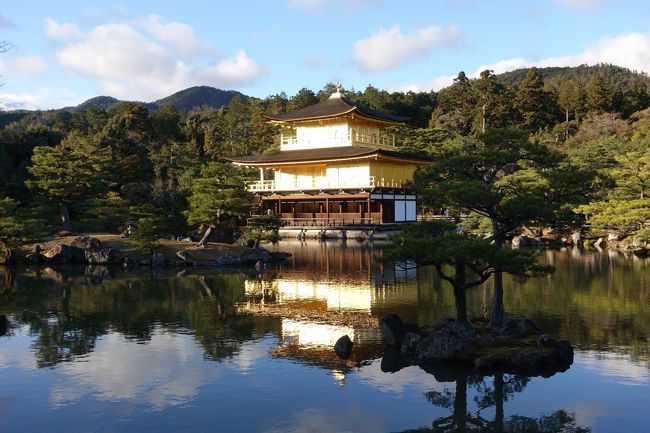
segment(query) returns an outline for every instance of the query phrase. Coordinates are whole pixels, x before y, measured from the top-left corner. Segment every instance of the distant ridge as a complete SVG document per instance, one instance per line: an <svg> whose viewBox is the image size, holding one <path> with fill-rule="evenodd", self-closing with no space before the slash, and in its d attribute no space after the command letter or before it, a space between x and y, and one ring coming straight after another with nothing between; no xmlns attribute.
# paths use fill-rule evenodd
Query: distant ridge
<svg viewBox="0 0 650 433"><path fill-rule="evenodd" d="M174 106L179 112L188 112L195 108L205 106L212 108L219 108L227 105L236 96L247 96L233 90L223 90L208 86L196 86L185 89L153 102L143 103L149 110L155 111L164 106ZM132 101L125 101L109 96L98 96L87 100L74 107L67 107L63 110L72 111L86 110L92 107L96 108L109 109L122 102L134 102Z"/></svg>
<svg viewBox="0 0 650 433"><path fill-rule="evenodd" d="M92 107L97 108L101 108L108 109L112 107L121 102L121 101L116 98L109 96L98 96L87 100L80 104L75 107L67 107L68 109L77 110L86 110Z"/></svg>
<svg viewBox="0 0 650 433"><path fill-rule="evenodd" d="M602 76L609 85L614 89L625 90L635 83L640 81L650 84L650 79L647 74L614 65L604 64L601 64L592 66L582 65L575 67L544 67L538 69L546 85L558 89L564 81L573 80L586 87L594 76L598 75ZM495 75L498 81L507 87L516 86L522 81L530 68L523 68Z"/></svg>
<svg viewBox="0 0 650 433"><path fill-rule="evenodd" d="M195 86L175 93L152 103L156 109L166 105L173 105L178 111L187 112L197 107L206 106L213 108L219 108L227 105L236 96L246 96L239 92L232 90L223 90L208 86Z"/></svg>

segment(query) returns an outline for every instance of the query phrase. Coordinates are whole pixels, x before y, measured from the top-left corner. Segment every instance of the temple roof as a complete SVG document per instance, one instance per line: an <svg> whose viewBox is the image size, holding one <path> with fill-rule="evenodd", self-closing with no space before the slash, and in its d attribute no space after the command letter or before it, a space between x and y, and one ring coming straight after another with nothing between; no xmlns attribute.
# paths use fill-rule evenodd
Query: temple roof
<svg viewBox="0 0 650 433"><path fill-rule="evenodd" d="M393 124L404 124L410 118L380 112L355 103L338 91L325 100L313 105L289 113L285 113L263 116L268 120L281 123L289 123L299 121L316 120L336 117L351 114L355 114L365 118Z"/></svg>
<svg viewBox="0 0 650 433"><path fill-rule="evenodd" d="M272 165L294 163L321 162L346 159L354 159L376 157L380 156L411 161L422 162L427 162L433 160L429 156L413 153L388 150L376 148L370 148L359 146L344 146L339 147L267 152L260 155L246 156L235 158L229 158L230 161L237 164L254 166L259 165Z"/></svg>

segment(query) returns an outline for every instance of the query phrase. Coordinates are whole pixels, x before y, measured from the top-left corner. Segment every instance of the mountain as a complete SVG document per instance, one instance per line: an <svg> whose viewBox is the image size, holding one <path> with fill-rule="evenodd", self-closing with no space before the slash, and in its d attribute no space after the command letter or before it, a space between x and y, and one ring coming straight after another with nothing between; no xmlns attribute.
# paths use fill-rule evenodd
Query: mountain
<svg viewBox="0 0 650 433"><path fill-rule="evenodd" d="M174 106L179 112L188 112L197 107L207 106L213 108L219 108L226 105L236 96L247 96L233 90L222 90L207 86L195 86L178 92L153 102L143 103L150 111L155 111L163 106L170 105ZM133 101L123 101L110 96L98 96L85 101L75 107L66 107L65 110L70 111L85 110L92 107L99 108L108 109L122 102L135 102Z"/></svg>
<svg viewBox="0 0 650 433"><path fill-rule="evenodd" d="M207 86L195 86L175 93L152 103L154 110L166 105L173 105L178 111L183 112L191 111L195 107L207 106L213 108L219 108L226 105L236 96L246 96L239 92L232 90L222 90Z"/></svg>
<svg viewBox="0 0 650 433"><path fill-rule="evenodd" d="M67 107L70 111L81 110L86 110L91 107L98 108L108 109L116 105L122 101L110 96L98 96L93 98L89 99L75 107Z"/></svg>
<svg viewBox="0 0 650 433"><path fill-rule="evenodd" d="M575 67L550 67L538 68L546 86L559 89L563 82L571 79L579 83L586 88L593 77L597 75L601 75L612 89L617 90L624 91L630 88L637 82L644 82L650 86L650 78L644 73L629 70L629 69L613 65L603 64L592 66L582 65ZM530 68L524 68L496 75L498 81L506 87L510 87L518 85L524 78Z"/></svg>

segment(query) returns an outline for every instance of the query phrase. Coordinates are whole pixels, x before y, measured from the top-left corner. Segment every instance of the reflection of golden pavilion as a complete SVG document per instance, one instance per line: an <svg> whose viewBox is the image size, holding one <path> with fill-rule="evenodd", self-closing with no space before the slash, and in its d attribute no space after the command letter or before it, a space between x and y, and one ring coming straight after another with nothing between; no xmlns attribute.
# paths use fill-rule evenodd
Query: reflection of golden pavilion
<svg viewBox="0 0 650 433"><path fill-rule="evenodd" d="M355 338L355 331L353 327L349 326L334 325L317 323L287 319L282 319L282 338L285 344L295 344L303 346L323 346L332 347L341 336L348 335L354 342Z"/></svg>
<svg viewBox="0 0 650 433"><path fill-rule="evenodd" d="M342 385L347 373L363 362L380 356L382 348L381 334L378 326L379 318L391 311L400 312L403 307L418 304L418 292L414 281L415 271L405 271L398 266L385 264L375 258L382 251L368 243L347 243L282 241L278 248L294 254L281 268L263 275L259 278L246 280L244 284L248 303L240 307L246 312L258 315L278 317L281 324L279 344L274 351L275 356L292 359L329 370L336 381ZM354 343L353 358L347 361L338 359L333 350L334 343L344 335L348 335Z"/></svg>
<svg viewBox="0 0 650 433"><path fill-rule="evenodd" d="M285 303L293 301L304 300L324 301L326 310L350 310L370 312L376 293L374 286L369 283L353 285L320 281L297 280L281 278L266 282L261 282L254 280L245 280L245 291L247 295L254 295L260 293L261 284L264 290L273 293L277 302Z"/></svg>

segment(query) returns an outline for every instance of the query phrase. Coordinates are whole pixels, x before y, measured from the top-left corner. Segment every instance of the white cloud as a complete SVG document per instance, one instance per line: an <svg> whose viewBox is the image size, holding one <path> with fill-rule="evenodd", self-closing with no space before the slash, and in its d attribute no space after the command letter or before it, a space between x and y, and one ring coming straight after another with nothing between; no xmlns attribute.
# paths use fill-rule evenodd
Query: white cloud
<svg viewBox="0 0 650 433"><path fill-rule="evenodd" d="M490 65L482 65L477 68L474 73L469 76L476 78L480 76L480 73L485 70L492 70L496 74L498 74L526 67L528 64L525 59L521 58L512 58L514 59L502 60Z"/></svg>
<svg viewBox="0 0 650 433"><path fill-rule="evenodd" d="M120 98L150 101L194 85L209 85L222 88L245 85L254 81L266 73L266 68L258 63L242 49L231 57L215 58L209 63L200 63L195 54L215 51L197 39L193 29L188 25L176 22L166 22L158 15L151 15L145 19L132 23L114 23L98 25L90 31L63 45L56 53L57 62L70 75L87 77L97 81L103 93Z"/></svg>
<svg viewBox="0 0 650 433"><path fill-rule="evenodd" d="M38 56L26 56L17 58L13 62L13 67L18 73L39 74L44 73L48 69L48 65L42 57Z"/></svg>
<svg viewBox="0 0 650 433"><path fill-rule="evenodd" d="M180 53L184 55L190 56L195 54L203 48L203 44L197 39L193 28L186 24L174 21L165 23L162 17L151 13L145 20L141 21L141 26L149 33L154 36L160 41L168 44L172 46Z"/></svg>
<svg viewBox="0 0 650 433"><path fill-rule="evenodd" d="M59 108L66 106L73 106L78 104L89 97L84 97L67 88L61 88L43 87L32 93L0 93L0 109L7 110L15 110L19 109L34 110L41 110Z"/></svg>
<svg viewBox="0 0 650 433"><path fill-rule="evenodd" d="M437 77L430 81L424 82L411 82L389 88L389 90L395 92L395 91L406 92L412 91L415 92L427 92L432 90L437 91L452 84L454 79L458 75L449 75L447 76L441 76Z"/></svg>
<svg viewBox="0 0 650 433"><path fill-rule="evenodd" d="M567 9L573 10L579 12L584 12L600 10L602 8L603 4L602 0L553 0L553 3L558 6Z"/></svg>
<svg viewBox="0 0 650 433"><path fill-rule="evenodd" d="M390 69L400 66L404 63L428 56L433 47L456 45L460 42L460 33L455 26L445 28L437 26L430 26L418 29L415 33L408 35L402 33L399 25L395 25L388 29L382 28L368 38L357 41L354 45L352 56L355 63L364 71L374 71Z"/></svg>
<svg viewBox="0 0 650 433"><path fill-rule="evenodd" d="M602 39L596 43L588 46L581 52L574 55L554 57L550 57L537 61L529 61L523 58L515 58L496 62L492 64L479 66L473 73L467 74L471 78L478 78L482 70L491 69L497 74L527 67L557 67L587 65L594 65L602 63L612 64L640 72L650 73L650 33L629 33L614 37ZM454 76L439 76L428 82L412 82L393 87L394 91L423 91L438 90L453 83Z"/></svg>
<svg viewBox="0 0 650 433"><path fill-rule="evenodd" d="M226 85L233 85L239 83L245 83L253 81L256 78L265 73L265 68L257 63L251 58L246 53L242 48L233 56L222 60L215 65L198 71L199 76L208 81L212 78L217 79Z"/></svg>
<svg viewBox="0 0 650 433"><path fill-rule="evenodd" d="M586 64L593 65L599 63L609 63L635 70L650 73L650 33L630 33L610 38L603 38L597 43L587 47L581 53L571 56L553 57L542 60L533 65L540 67L551 66L577 66L581 64Z"/></svg>
<svg viewBox="0 0 650 433"><path fill-rule="evenodd" d="M44 31L47 38L57 40L62 40L77 37L81 35L81 32L75 24L67 22L59 23L49 17L45 19Z"/></svg>
<svg viewBox="0 0 650 433"><path fill-rule="evenodd" d="M302 10L311 11L316 11L320 10L327 4L326 0L288 0L288 5L293 8Z"/></svg>
<svg viewBox="0 0 650 433"><path fill-rule="evenodd" d="M290 8L315 13L321 12L327 9L340 13L350 14L355 12L364 7L374 5L380 3L382 0L287 0L287 4Z"/></svg>

